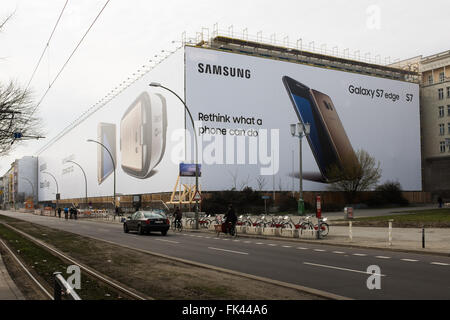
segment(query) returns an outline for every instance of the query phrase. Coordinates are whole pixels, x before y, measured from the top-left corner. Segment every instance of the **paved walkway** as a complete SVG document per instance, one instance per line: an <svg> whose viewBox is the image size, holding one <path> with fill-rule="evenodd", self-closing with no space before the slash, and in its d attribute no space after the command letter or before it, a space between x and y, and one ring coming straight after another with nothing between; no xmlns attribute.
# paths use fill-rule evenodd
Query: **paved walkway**
<svg viewBox="0 0 450 320"><path fill-rule="evenodd" d="M3 262L2 256L0 254L0 300L24 300L24 298L22 294L15 284L12 280Z"/></svg>

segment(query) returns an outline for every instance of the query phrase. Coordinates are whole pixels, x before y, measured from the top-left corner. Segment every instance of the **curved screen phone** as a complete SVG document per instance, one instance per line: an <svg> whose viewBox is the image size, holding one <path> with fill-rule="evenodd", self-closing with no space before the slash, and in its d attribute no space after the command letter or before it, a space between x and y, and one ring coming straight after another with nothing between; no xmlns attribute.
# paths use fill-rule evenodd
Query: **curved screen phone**
<svg viewBox="0 0 450 320"><path fill-rule="evenodd" d="M167 124L166 101L162 95L158 94L153 94L151 98L147 92L143 92L129 107L121 119L120 130L121 167L128 174L134 177L143 179L152 175L152 171L159 163L164 155L165 149Z"/></svg>
<svg viewBox="0 0 450 320"><path fill-rule="evenodd" d="M335 165L341 166L341 164L331 137L326 127L326 125L319 109L315 102L312 90L305 85L287 76L283 76L282 80L285 86L298 117L301 123L310 123L310 133L306 136L323 178L324 182L328 182L332 180L328 171Z"/></svg>
<svg viewBox="0 0 450 320"><path fill-rule="evenodd" d="M336 109L330 97L326 94L313 89L312 91L312 95L323 120L325 129L330 137L339 159L339 163L341 168L345 166L353 167L359 165L356 155L339 117Z"/></svg>
<svg viewBox="0 0 450 320"><path fill-rule="evenodd" d="M111 159L112 156L114 163L116 163L116 125L109 123L98 123L97 129L98 141L102 144L111 152L111 157L105 148L100 145L97 146L97 169L98 183L101 184L114 170L114 165Z"/></svg>

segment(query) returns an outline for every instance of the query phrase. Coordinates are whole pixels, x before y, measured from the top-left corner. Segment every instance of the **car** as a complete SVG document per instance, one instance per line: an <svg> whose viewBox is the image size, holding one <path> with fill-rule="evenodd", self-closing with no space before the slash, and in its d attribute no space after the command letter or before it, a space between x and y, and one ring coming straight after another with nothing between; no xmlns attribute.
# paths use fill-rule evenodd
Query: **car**
<svg viewBox="0 0 450 320"><path fill-rule="evenodd" d="M167 218L165 214L160 211L137 211L125 220L123 224L123 229L126 234L130 231L137 231L141 235L145 233L149 234L151 231L160 232L164 236L166 235L170 227L170 222Z"/></svg>

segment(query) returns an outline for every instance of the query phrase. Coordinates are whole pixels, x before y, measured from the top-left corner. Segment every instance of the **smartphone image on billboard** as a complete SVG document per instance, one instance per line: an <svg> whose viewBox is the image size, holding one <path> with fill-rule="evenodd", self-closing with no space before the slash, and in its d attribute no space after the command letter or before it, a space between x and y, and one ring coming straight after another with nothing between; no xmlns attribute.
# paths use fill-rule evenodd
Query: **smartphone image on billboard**
<svg viewBox="0 0 450 320"><path fill-rule="evenodd" d="M338 158L340 167L347 166L354 166L358 165L358 161L356 155L344 128L342 124L332 100L329 96L312 88L312 95L317 106L324 123L324 127L330 137Z"/></svg>
<svg viewBox="0 0 450 320"><path fill-rule="evenodd" d="M147 178L153 174L153 170L159 163L163 157L165 150L167 125L166 102L165 98L160 94L153 94L151 96L146 92L142 92L129 107L124 114L121 120L120 127L120 136L121 168L128 174L134 177L142 179Z"/></svg>
<svg viewBox="0 0 450 320"><path fill-rule="evenodd" d="M352 147L339 118L331 98L325 94L312 89L305 85L285 75L282 80L288 93L297 115L301 123L310 123L310 134L306 137L323 178L323 182L330 182L334 179L330 175L330 169L336 166L341 169L345 164L353 163L357 159Z"/></svg>
<svg viewBox="0 0 450 320"><path fill-rule="evenodd" d="M97 130L98 141L102 144L108 149L111 154L110 156L108 152L105 148L98 144L97 151L97 170L98 184L101 184L107 177L113 173L114 169L114 165L116 161L116 125L109 123L98 123ZM112 155L113 161L114 159L114 164L111 159Z"/></svg>

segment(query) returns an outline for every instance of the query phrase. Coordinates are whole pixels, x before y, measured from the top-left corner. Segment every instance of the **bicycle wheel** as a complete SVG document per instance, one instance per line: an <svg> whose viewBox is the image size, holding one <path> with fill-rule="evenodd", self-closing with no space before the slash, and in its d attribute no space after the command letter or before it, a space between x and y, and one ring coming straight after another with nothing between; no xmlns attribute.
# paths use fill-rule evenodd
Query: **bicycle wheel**
<svg viewBox="0 0 450 320"><path fill-rule="evenodd" d="M177 230L178 232L182 232L183 228L182 222L180 220L177 224Z"/></svg>
<svg viewBox="0 0 450 320"><path fill-rule="evenodd" d="M328 235L329 231L329 225L326 223L321 223L321 231L320 233L322 237L324 237Z"/></svg>

